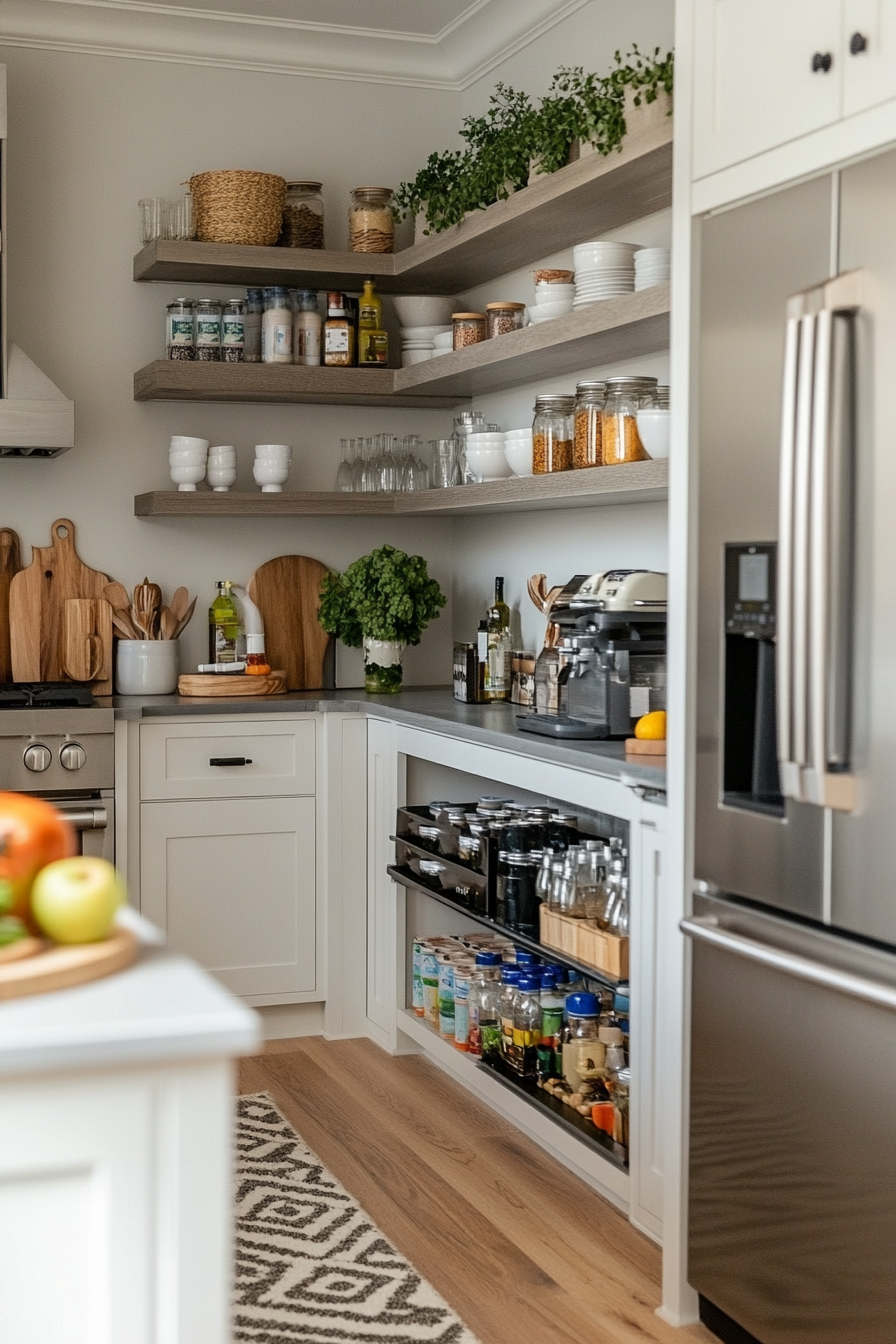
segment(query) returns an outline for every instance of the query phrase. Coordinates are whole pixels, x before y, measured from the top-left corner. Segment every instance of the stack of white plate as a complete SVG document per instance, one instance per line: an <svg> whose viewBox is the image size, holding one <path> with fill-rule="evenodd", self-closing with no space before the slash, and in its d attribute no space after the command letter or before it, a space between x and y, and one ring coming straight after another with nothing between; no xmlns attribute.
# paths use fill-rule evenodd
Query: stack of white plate
<svg viewBox="0 0 896 1344"><path fill-rule="evenodd" d="M576 287L572 284L549 282L540 282L535 285L535 302L528 310L530 322L534 324L572 313Z"/></svg>
<svg viewBox="0 0 896 1344"><path fill-rule="evenodd" d="M575 284L574 308L579 308L601 300L633 292L635 287L634 255L638 249L636 244L596 240L576 246L573 250L576 277Z"/></svg>
<svg viewBox="0 0 896 1344"><path fill-rule="evenodd" d="M638 291L658 285L668 284L670 279L670 249L659 247L654 248L641 248L634 255L635 278L634 289Z"/></svg>
<svg viewBox="0 0 896 1344"><path fill-rule="evenodd" d="M428 325L430 326L400 327L400 333L402 356L402 366L407 367L431 359L435 351L434 341L436 337L452 332L451 325Z"/></svg>

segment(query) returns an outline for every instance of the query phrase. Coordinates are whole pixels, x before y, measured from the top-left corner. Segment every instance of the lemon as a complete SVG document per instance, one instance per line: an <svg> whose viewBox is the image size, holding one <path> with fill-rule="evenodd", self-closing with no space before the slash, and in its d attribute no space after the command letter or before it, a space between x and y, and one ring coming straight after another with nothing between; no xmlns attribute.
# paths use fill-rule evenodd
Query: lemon
<svg viewBox="0 0 896 1344"><path fill-rule="evenodd" d="M666 740L666 712L661 710L647 713L638 720L634 730L636 738L642 740Z"/></svg>

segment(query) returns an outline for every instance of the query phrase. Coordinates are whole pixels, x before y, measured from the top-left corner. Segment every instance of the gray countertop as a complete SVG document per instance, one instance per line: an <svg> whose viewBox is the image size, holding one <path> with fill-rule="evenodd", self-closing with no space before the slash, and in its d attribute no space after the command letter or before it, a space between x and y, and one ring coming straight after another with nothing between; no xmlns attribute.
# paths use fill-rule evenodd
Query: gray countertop
<svg viewBox="0 0 896 1344"><path fill-rule="evenodd" d="M273 697L218 697L206 699L176 696L117 696L99 703L113 705L116 718L137 721L160 717L314 713L319 712L363 713L435 732L450 732L452 736L614 778L654 790L665 791L665 757L636 759L626 755L623 742L558 740L520 732L515 719L520 707L509 704L476 705L455 701L450 687L410 688L393 695L368 695L358 689L293 692Z"/></svg>

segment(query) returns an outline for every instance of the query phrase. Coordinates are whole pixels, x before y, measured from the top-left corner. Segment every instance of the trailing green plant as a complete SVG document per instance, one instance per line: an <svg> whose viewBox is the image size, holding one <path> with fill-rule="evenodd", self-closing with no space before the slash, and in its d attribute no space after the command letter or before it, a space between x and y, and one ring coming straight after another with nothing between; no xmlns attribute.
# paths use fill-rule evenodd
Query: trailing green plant
<svg viewBox="0 0 896 1344"><path fill-rule="evenodd" d="M404 645L418 645L425 627L436 618L447 600L436 581L429 576L425 560L420 556L411 556L389 545L385 545L349 565L345 572L330 571L323 580L318 618L323 629L350 647L360 647L364 637L382 641L397 641Z"/></svg>
<svg viewBox="0 0 896 1344"><path fill-rule="evenodd" d="M634 91L634 105L655 102L660 92L673 93L673 54L644 56L635 44L625 58L617 50L614 67L607 75L585 74L583 67L565 68L555 73L548 91L537 108L526 95L499 82L483 117L465 117L460 133L466 148L431 154L413 181L402 183L395 195L395 208L400 217L426 210L427 232L440 232L461 221L468 212L484 208L527 185L533 165L537 173L550 173L567 163L574 140L591 143L604 156L621 147L626 131L624 109L626 89Z"/></svg>

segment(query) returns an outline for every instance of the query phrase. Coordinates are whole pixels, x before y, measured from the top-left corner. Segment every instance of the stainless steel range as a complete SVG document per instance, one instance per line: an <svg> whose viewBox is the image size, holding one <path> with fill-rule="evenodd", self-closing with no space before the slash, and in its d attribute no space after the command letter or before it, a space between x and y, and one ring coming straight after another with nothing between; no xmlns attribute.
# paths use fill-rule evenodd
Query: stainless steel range
<svg viewBox="0 0 896 1344"><path fill-rule="evenodd" d="M48 800L65 813L79 836L80 852L114 860L114 711L96 705L89 688L75 683L16 683L0 685L0 788L34 795Z"/></svg>

